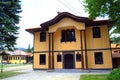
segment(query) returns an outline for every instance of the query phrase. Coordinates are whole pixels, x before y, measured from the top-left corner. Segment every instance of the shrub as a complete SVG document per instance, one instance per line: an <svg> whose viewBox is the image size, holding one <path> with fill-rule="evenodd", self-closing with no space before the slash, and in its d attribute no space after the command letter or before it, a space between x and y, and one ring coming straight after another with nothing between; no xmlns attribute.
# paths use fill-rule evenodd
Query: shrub
<svg viewBox="0 0 120 80"><path fill-rule="evenodd" d="M114 70L107 76L106 80L120 80L120 67Z"/></svg>

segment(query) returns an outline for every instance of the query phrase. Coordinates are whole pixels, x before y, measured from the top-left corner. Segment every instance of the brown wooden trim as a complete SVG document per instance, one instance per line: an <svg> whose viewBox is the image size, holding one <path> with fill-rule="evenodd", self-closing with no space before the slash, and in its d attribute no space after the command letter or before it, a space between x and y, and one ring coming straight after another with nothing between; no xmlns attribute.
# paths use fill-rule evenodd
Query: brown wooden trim
<svg viewBox="0 0 120 80"><path fill-rule="evenodd" d="M54 69L54 33L52 33L52 69Z"/></svg>
<svg viewBox="0 0 120 80"><path fill-rule="evenodd" d="M43 69L45 68L33 68L33 70L48 70L48 68Z"/></svg>
<svg viewBox="0 0 120 80"><path fill-rule="evenodd" d="M82 39L82 31L80 31L80 36L81 48L81 52L82 60L81 58L82 62L82 69L84 69L84 59L83 56L84 58L83 53L83 46L82 42L83 44Z"/></svg>
<svg viewBox="0 0 120 80"><path fill-rule="evenodd" d="M113 70L113 65L112 56L112 52L111 43L109 35L108 35L109 43L111 55L111 58L112 68ZM106 30L108 30L107 33L108 34L109 34L109 29ZM108 25L107 28L109 27ZM119 49L120 49L120 48L119 47Z"/></svg>
<svg viewBox="0 0 120 80"><path fill-rule="evenodd" d="M87 49L87 51L91 51L102 50L112 50L109 48L98 48L96 49Z"/></svg>
<svg viewBox="0 0 120 80"><path fill-rule="evenodd" d="M51 62L50 51L51 53L50 46L50 40L51 42L50 37L50 32L49 35L49 41L48 45L49 49L48 47L49 51L49 56L48 54L49 58L48 60L49 64L49 69L51 69Z"/></svg>
<svg viewBox="0 0 120 80"><path fill-rule="evenodd" d="M112 70L114 68L87 68L90 70Z"/></svg>
<svg viewBox="0 0 120 80"><path fill-rule="evenodd" d="M86 70L88 67L88 62L87 55L87 51L86 38L86 33L84 29L84 38L85 50L85 58L86 66Z"/></svg>
<svg viewBox="0 0 120 80"><path fill-rule="evenodd" d="M100 49L86 49L88 51L92 51L105 50L112 50L109 48L102 48ZM81 50L55 50L52 52L58 52L71 51L83 51ZM53 51L48 51L50 50L46 51L34 51L34 53L48 53ZM83 49L84 52L86 50L84 49Z"/></svg>
<svg viewBox="0 0 120 80"><path fill-rule="evenodd" d="M120 47L116 48L111 48L111 50L114 49L120 49Z"/></svg>
<svg viewBox="0 0 120 80"><path fill-rule="evenodd" d="M34 55L35 47L33 49L33 59L32 63L33 61L33 66L32 66L34 70ZM33 38L34 36L33 45L35 46L35 32L34 34Z"/></svg>

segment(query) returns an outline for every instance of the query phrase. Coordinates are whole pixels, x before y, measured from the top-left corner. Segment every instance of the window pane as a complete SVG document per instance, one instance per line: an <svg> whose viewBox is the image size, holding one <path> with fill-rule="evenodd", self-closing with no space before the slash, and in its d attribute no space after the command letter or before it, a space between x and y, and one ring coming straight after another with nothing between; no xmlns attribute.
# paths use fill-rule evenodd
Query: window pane
<svg viewBox="0 0 120 80"><path fill-rule="evenodd" d="M46 32L40 32L40 41L46 41Z"/></svg>
<svg viewBox="0 0 120 80"><path fill-rule="evenodd" d="M58 54L57 57L57 62L61 62L62 61L61 57L62 58L60 54Z"/></svg>
<svg viewBox="0 0 120 80"><path fill-rule="evenodd" d="M81 61L81 54L76 54L76 61Z"/></svg>
<svg viewBox="0 0 120 80"><path fill-rule="evenodd" d="M65 30L63 30L61 36L61 42L64 42L65 40Z"/></svg>
<svg viewBox="0 0 120 80"><path fill-rule="evenodd" d="M75 30L71 30L71 41L76 41L75 38Z"/></svg>
<svg viewBox="0 0 120 80"><path fill-rule="evenodd" d="M70 30L66 30L66 41L70 41L71 33L70 35Z"/></svg>
<svg viewBox="0 0 120 80"><path fill-rule="evenodd" d="M72 42L70 41L76 41L75 36L75 30L73 29L71 30L62 30L61 37L61 42L67 42L65 41L70 42L68 41Z"/></svg>
<svg viewBox="0 0 120 80"><path fill-rule="evenodd" d="M103 64L103 56L102 52L95 52L95 64Z"/></svg>
<svg viewBox="0 0 120 80"><path fill-rule="evenodd" d="M46 63L46 55L44 54L40 54L40 60L39 58L40 62L39 60L40 64L45 65Z"/></svg>
<svg viewBox="0 0 120 80"><path fill-rule="evenodd" d="M92 28L93 34L93 38L100 38L101 36L100 28L98 27L94 27Z"/></svg>

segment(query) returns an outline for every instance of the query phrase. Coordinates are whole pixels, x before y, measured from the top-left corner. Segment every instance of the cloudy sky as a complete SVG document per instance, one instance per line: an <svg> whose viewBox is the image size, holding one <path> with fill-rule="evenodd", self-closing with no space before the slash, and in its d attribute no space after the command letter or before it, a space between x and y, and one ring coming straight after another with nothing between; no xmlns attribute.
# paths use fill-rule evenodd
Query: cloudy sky
<svg viewBox="0 0 120 80"><path fill-rule="evenodd" d="M25 29L37 27L40 27L40 24L49 20L53 18L57 15L57 12L69 12L78 16L88 17L86 16L88 16L87 13L85 13L83 5L81 3L82 0L21 0L22 2L21 1L21 6L23 11L24 12L20 13L21 18L22 17L20 22L18 26L20 26L19 34L19 38L17 39L17 43L16 47L20 47L27 48L29 44L32 46L33 46L33 38L32 34L29 33L25 31Z"/></svg>

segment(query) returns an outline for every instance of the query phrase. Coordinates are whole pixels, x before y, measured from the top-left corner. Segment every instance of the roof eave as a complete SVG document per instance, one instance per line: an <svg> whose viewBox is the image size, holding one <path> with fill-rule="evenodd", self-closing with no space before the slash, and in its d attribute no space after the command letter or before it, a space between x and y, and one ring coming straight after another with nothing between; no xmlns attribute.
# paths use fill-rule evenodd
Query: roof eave
<svg viewBox="0 0 120 80"><path fill-rule="evenodd" d="M35 28L25 29L27 32L32 33L40 31L46 31L46 29L45 28L37 27L39 28Z"/></svg>

